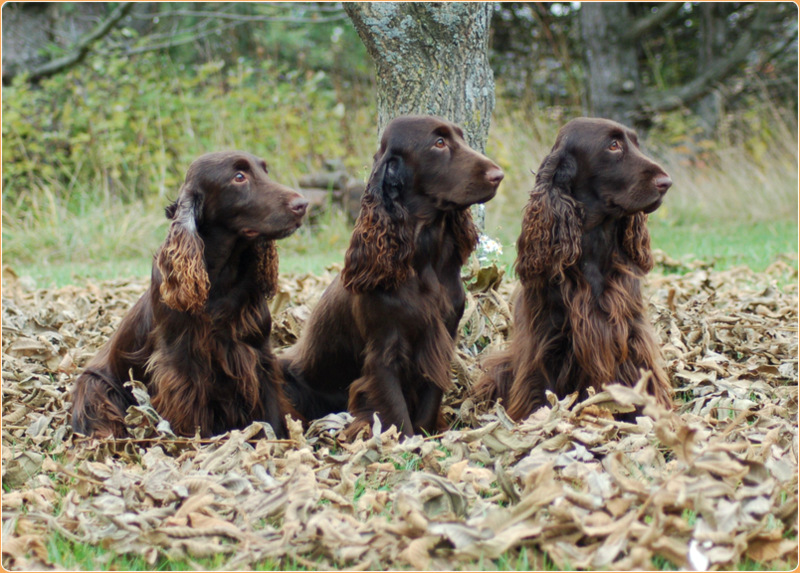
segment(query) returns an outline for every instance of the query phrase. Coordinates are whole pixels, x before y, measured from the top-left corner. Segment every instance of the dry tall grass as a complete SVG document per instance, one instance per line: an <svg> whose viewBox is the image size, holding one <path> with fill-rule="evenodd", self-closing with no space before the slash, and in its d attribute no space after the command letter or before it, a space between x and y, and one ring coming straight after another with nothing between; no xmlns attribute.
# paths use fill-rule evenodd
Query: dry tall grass
<svg viewBox="0 0 800 573"><path fill-rule="evenodd" d="M765 150L757 157L743 145L691 150L685 145L671 147L653 142L644 142L646 152L658 160L672 176L674 183L663 206L651 217L656 220L667 220L674 223L716 220L735 222L760 222L778 219L798 221L798 154L797 127L782 124L778 126L781 139L762 143ZM495 114L486 152L501 165L506 174L497 196L487 207L487 229L503 237L517 237L520 214L536 179L533 173L551 148L560 126L571 118L561 116L557 109L548 116L534 116L517 111L506 111L501 104Z"/></svg>
<svg viewBox="0 0 800 573"><path fill-rule="evenodd" d="M178 189L125 201L103 189L82 188L83 182L72 180L68 187L54 179L30 181L18 204L3 201L3 259L21 274L48 265L64 265L63 273L81 267L80 276L101 268L98 278L116 277L115 261L142 261L136 266L122 265L147 272L151 255L163 238L167 224L162 208ZM797 126L779 123L773 131L780 139L759 143L763 151L759 157L742 145L727 147L719 145L688 154L685 146L666 146L647 141L648 152L663 163L675 182L663 206L651 216L652 224L682 225L687 223L702 226L711 221L717 224L787 221L796 223L798 214L798 163ZM520 227L520 215L535 180L534 172L553 144L559 127L571 118L555 107L543 115L514 109L499 100L485 150L507 173L496 198L486 206L486 232L501 242L506 252L503 260L510 263ZM352 226L342 217L333 217L281 243L286 262L295 254L316 269L341 260ZM351 154L344 151L344 144L326 141L324 149L340 149L352 174L366 179L375 145L375 131L369 113L357 112L349 125ZM288 152L269 158L276 181L295 186L300 175L310 169L307 160ZM227 147L237 147L228 134L209 134L209 139ZM316 133L320 137L336 137L338 132L328 126ZM287 267L287 271L306 272L306 267ZM53 273L37 271L29 274L49 276ZM293 154L306 148L295 145Z"/></svg>

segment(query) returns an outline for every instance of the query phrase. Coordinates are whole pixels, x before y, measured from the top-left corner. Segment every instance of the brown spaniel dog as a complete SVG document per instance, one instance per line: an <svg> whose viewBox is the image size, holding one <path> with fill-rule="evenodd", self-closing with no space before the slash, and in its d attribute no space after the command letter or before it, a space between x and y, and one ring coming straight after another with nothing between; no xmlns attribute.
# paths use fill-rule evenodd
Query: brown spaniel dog
<svg viewBox="0 0 800 573"><path fill-rule="evenodd" d="M663 368L659 346L647 318L639 281L653 266L646 215L659 207L672 182L664 169L641 152L636 134L621 124L602 119L579 118L569 122L560 131L551 152L542 163L523 216L522 231L518 239L516 269L522 285L515 298L513 339L508 349L486 360L484 376L475 387L476 397L502 400L510 416L518 421L547 403L544 392L549 389L560 398L576 391L584 399L589 388L600 390L605 383L618 382L633 387L645 370L652 374L646 389L664 405L671 406L671 386Z"/></svg>
<svg viewBox="0 0 800 573"><path fill-rule="evenodd" d="M468 206L492 199L504 174L495 163L466 145L461 128L443 119L429 116L407 116L394 119L385 129L373 166L342 272L325 292L313 312L298 343L281 358L290 398L303 416L310 420L347 408L356 420L346 431L351 438L378 413L384 426L394 425L406 435L438 430L441 396L452 386L449 369L458 324L466 301L459 271L479 239Z"/></svg>
<svg viewBox="0 0 800 573"><path fill-rule="evenodd" d="M285 435L284 415L293 411L285 396L280 372L269 342L271 319L267 300L275 291L279 261L274 241L292 234L300 225L308 202L294 191L268 179L265 161L243 151L206 154L192 163L178 197L166 210L171 223L166 241L155 255L150 287L121 322L120 327L79 376L73 392L72 423L76 432L102 437L127 435L124 420L127 407L136 403L130 390L123 385L130 375L146 384L153 406L177 434L209 436L245 426L254 421L269 421L278 435Z"/></svg>

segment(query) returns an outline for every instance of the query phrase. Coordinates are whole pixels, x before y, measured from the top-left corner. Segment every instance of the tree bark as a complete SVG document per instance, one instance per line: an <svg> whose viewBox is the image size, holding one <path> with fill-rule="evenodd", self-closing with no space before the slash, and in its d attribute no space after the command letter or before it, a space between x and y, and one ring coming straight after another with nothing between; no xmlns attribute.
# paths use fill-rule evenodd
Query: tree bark
<svg viewBox="0 0 800 573"><path fill-rule="evenodd" d="M365 3L345 3L344 7L375 64L377 85L378 137L392 117L407 114L431 114L441 116L460 125L465 130L465 138L471 146L483 152L495 103L493 74L487 56L489 29L493 7L491 3L436 3L369 2Z"/></svg>

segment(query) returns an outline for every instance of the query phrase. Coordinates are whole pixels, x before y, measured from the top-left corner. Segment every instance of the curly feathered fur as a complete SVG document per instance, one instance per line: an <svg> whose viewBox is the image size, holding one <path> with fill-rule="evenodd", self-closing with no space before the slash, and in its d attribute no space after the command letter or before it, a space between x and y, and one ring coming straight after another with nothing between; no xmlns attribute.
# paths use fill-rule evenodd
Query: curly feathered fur
<svg viewBox="0 0 800 573"><path fill-rule="evenodd" d="M370 423L376 412L385 426L394 425L405 434L436 431L440 424L439 411L442 395L452 385L449 369L458 324L464 309L465 297L459 271L477 243L478 235L467 207L492 198L503 175L494 163L465 144L460 128L438 117L400 117L387 126L377 153L342 272L327 289L312 314L298 343L280 358L291 399L302 415L310 419L347 408L357 420L347 431L351 436Z"/></svg>
<svg viewBox="0 0 800 573"><path fill-rule="evenodd" d="M659 206L671 182L662 168L639 151L635 134L623 126L607 120L581 118L563 127L550 154L544 159L523 216L516 267L522 285L515 297L514 335L509 348L489 358L484 365L485 372L474 391L479 398L502 399L509 414L519 420L546 404L545 391L550 390L560 397L577 391L584 398L589 388L600 390L605 383L618 382L633 386L645 371L652 372L647 390L666 406L671 405L671 386L663 368L658 344L647 319L639 281L653 266L646 215Z"/></svg>
<svg viewBox="0 0 800 573"><path fill-rule="evenodd" d="M407 208L398 200L404 184L401 160L387 158L374 168L361 202L361 210L351 237L350 245L345 256L345 267L342 273L342 280L345 287L352 292L359 293L381 288L392 290L407 280L414 251L412 220Z"/></svg>
<svg viewBox="0 0 800 573"><path fill-rule="evenodd" d="M204 245L197 231L195 217L196 192L191 188L185 188L172 209L172 221L165 241L156 254L155 263L161 275L162 279L159 289L163 302L171 308L185 312L198 312L203 308L207 299L210 283L204 260Z"/></svg>
<svg viewBox="0 0 800 573"><path fill-rule="evenodd" d="M285 433L284 414L295 413L285 396L282 377L269 343L271 320L267 299L276 292L278 261L275 241L297 229L308 204L298 193L268 180L264 162L247 153L233 152L206 155L193 162L177 200L165 210L172 221L166 239L155 255L150 288L124 318L119 328L78 379L73 392L72 424L76 431L103 437L127 435L124 419L127 407L134 404L133 394L123 384L131 376L145 383L154 407L177 434L210 436L260 420L269 422L280 436Z"/></svg>

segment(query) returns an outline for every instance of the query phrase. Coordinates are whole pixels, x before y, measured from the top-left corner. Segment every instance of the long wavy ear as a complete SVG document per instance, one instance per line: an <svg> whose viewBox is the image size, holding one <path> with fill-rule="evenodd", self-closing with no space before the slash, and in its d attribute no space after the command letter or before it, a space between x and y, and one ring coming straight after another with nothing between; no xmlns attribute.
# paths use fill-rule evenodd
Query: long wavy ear
<svg viewBox="0 0 800 573"><path fill-rule="evenodd" d="M171 308L179 311L195 313L201 311L207 299L210 285L204 259L204 245L197 231L197 220L202 208L202 196L185 184L177 201L166 209L167 215L172 220L166 240L157 253L155 263L162 276L160 291L163 302Z"/></svg>
<svg viewBox="0 0 800 573"><path fill-rule="evenodd" d="M412 184L413 175L402 159L388 151L376 161L361 202L361 210L345 258L345 266L342 272L342 278L345 288L354 293L361 293L379 288L393 290L405 281L408 275L414 247L409 215L401 200L403 189Z"/></svg>
<svg viewBox="0 0 800 573"><path fill-rule="evenodd" d="M654 264L650 244L650 235L647 227L648 215L644 213L637 213L621 219L621 225L622 233L621 242L623 251L630 257L633 263L646 273L653 269Z"/></svg>
<svg viewBox="0 0 800 573"><path fill-rule="evenodd" d="M469 256L476 247L479 237L479 232L473 220L472 214L469 208L449 213L451 224L450 228L453 235L462 265L465 264Z"/></svg>
<svg viewBox="0 0 800 573"><path fill-rule="evenodd" d="M516 272L523 284L528 285L538 278L560 282L565 268L575 263L580 255L580 244L583 214L580 206L569 193L577 172L576 160L561 148L554 148L541 164L534 188L524 211L521 232L517 244Z"/></svg>
<svg viewBox="0 0 800 573"><path fill-rule="evenodd" d="M268 299L273 297L277 290L279 258L275 241L261 237L255 247L257 260L258 286Z"/></svg>

